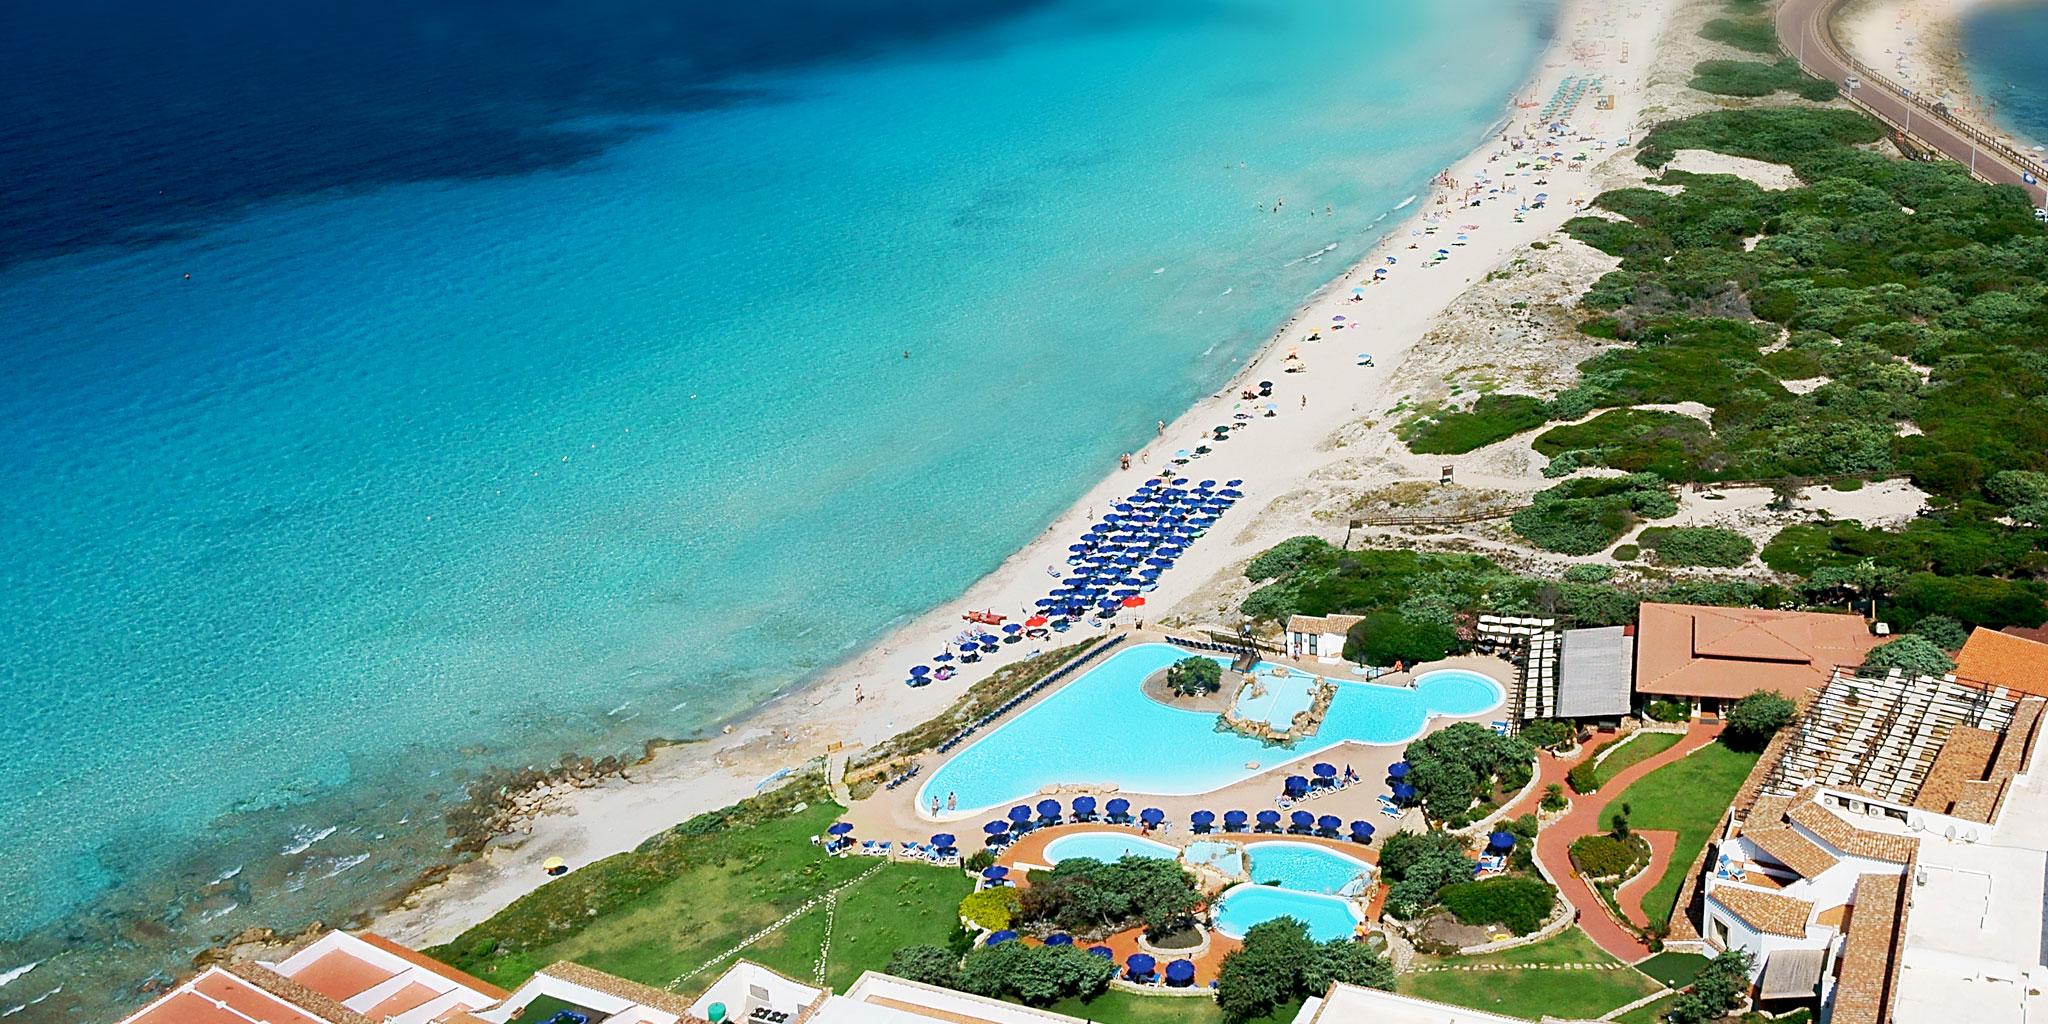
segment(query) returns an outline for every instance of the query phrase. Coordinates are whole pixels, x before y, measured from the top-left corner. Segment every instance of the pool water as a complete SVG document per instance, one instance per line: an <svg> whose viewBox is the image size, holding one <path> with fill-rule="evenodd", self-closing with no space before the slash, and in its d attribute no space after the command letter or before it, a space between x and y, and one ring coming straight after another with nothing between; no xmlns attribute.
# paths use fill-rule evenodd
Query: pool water
<svg viewBox="0 0 2048 1024"><path fill-rule="evenodd" d="M931 775L920 791L919 808L952 795L964 818L1032 794L1053 783L1114 784L1126 791L1160 795L1191 795L1210 792L1255 775L1247 761L1266 766L1305 757L1345 741L1382 745L1401 744L1420 735L1431 715L1473 716L1504 702L1503 688L1483 673L1446 669L1423 674L1411 689L1336 678L1337 690L1318 735L1277 753L1259 740L1215 728L1216 714L1165 706L1142 693L1143 679L1191 653L1167 643L1150 643L1124 648L958 753ZM1254 671L1267 671L1275 666L1261 661Z"/></svg>
<svg viewBox="0 0 2048 1024"><path fill-rule="evenodd" d="M1228 875L1243 874L1244 854L1238 843L1210 840L1199 840L1189 844L1183 852L1184 862L1189 865L1206 865Z"/></svg>
<svg viewBox="0 0 2048 1024"><path fill-rule="evenodd" d="M1349 938L1353 935L1360 920L1349 901L1337 897L1254 884L1243 884L1226 891L1214 907L1213 914L1217 931L1233 938L1242 938L1251 927L1281 917L1292 917L1306 924L1310 938L1320 941Z"/></svg>
<svg viewBox="0 0 2048 1024"><path fill-rule="evenodd" d="M1112 832L1087 832L1062 836L1049 843L1043 852L1047 863L1055 865L1066 859L1088 858L1111 863L1126 856L1172 859L1178 854L1174 847L1135 835Z"/></svg>
<svg viewBox="0 0 2048 1024"><path fill-rule="evenodd" d="M1291 725L1295 716L1312 705L1314 677L1292 672L1281 676L1259 674L1254 682L1266 692L1259 696L1253 696L1254 680L1247 680L1234 702L1234 710L1240 719L1262 721L1283 730Z"/></svg>
<svg viewBox="0 0 2048 1024"><path fill-rule="evenodd" d="M1374 869L1367 863L1315 844L1276 841L1250 844L1245 848L1250 861L1247 874L1254 883L1273 883L1288 889L1327 895L1353 895L1364 890Z"/></svg>

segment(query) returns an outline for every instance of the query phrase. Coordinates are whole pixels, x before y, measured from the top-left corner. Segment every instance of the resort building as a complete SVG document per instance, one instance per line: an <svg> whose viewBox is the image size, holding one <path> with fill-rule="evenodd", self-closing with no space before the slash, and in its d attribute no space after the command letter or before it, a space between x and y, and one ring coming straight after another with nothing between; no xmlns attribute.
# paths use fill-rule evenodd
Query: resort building
<svg viewBox="0 0 2048 1024"><path fill-rule="evenodd" d="M1527 1024L1523 1020L1462 1007L1443 1004L1389 992L1334 982L1324 996L1307 999L1293 1019L1292 1024L1355 1024L1360 1021L1375 1024Z"/></svg>
<svg viewBox="0 0 2048 1024"><path fill-rule="evenodd" d="M1636 627L1624 626L1560 630L1555 619L1544 617L1481 615L1475 631L1482 649L1507 653L1517 664L1517 682L1510 702L1515 718L1523 722L1541 719L1563 719L1605 727L1615 726L1631 710Z"/></svg>
<svg viewBox="0 0 2048 1024"><path fill-rule="evenodd" d="M1634 690L1643 698L1686 702L1698 713L1711 715L1760 688L1798 699L1825 686L1836 669L1860 665L1868 651L1880 641L1859 616L1824 613L1646 603L1641 606L1635 649Z"/></svg>
<svg viewBox="0 0 2048 1024"><path fill-rule="evenodd" d="M1316 660L1327 665L1340 662L1349 630L1363 620L1364 616L1350 615L1310 616L1305 615L1289 616L1286 626L1286 652L1290 657Z"/></svg>
<svg viewBox="0 0 2048 1024"><path fill-rule="evenodd" d="M433 1024L475 1021L472 1013L504 1002L507 992L371 933L352 934L336 930L276 963L238 961L209 967L125 1019L121 1024Z"/></svg>
<svg viewBox="0 0 2048 1024"><path fill-rule="evenodd" d="M2001 632L1979 627L1973 631L1958 655L1955 676L1990 686L2002 687L2030 695L2048 697L2048 644L2032 638L2031 634L2041 631L2011 628Z"/></svg>

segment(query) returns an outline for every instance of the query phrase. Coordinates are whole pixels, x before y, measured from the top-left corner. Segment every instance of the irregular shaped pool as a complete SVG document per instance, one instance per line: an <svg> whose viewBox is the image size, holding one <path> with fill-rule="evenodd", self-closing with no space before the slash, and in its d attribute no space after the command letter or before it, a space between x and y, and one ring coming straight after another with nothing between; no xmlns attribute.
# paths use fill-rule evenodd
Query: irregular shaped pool
<svg viewBox="0 0 2048 1024"><path fill-rule="evenodd" d="M1065 686L965 748L937 769L920 789L919 808L952 794L963 818L1035 794L1052 783L1110 783L1128 792L1165 795L1190 795L1210 792L1257 774L1248 761L1268 767L1285 760L1304 759L1345 740L1384 745L1401 744L1421 733L1430 715L1472 716L1497 706L1505 700L1502 687L1482 673L1445 669L1420 676L1412 688L1342 679L1318 735L1289 751L1276 751L1255 739L1215 728L1216 714L1170 707L1143 695L1143 679L1191 653L1167 643L1146 643L1118 650ZM1257 672L1274 667L1260 662Z"/></svg>
<svg viewBox="0 0 2048 1024"><path fill-rule="evenodd" d="M1280 841L1249 843L1244 849L1250 861L1247 873L1252 882L1274 884L1288 889L1311 893L1348 896L1363 892L1370 882L1373 869L1368 863L1315 844Z"/></svg>
<svg viewBox="0 0 2048 1024"><path fill-rule="evenodd" d="M1234 938L1242 938L1251 927L1281 917L1292 917L1305 923L1311 938L1320 942L1353 937L1360 920L1349 901L1337 897L1254 884L1235 886L1223 894L1213 909L1216 931Z"/></svg>
<svg viewBox="0 0 2048 1024"><path fill-rule="evenodd" d="M1085 832L1061 836L1051 841L1044 850L1044 857L1049 864L1057 864L1065 859L1088 858L1106 862L1112 862L1128 856L1168 859L1176 858L1178 852L1174 847L1132 834L1113 832Z"/></svg>

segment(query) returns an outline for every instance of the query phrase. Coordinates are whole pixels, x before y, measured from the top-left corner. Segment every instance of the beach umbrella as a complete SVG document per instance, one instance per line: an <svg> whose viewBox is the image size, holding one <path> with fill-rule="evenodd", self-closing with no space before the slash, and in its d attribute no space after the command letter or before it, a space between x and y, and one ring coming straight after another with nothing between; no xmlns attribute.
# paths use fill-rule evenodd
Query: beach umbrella
<svg viewBox="0 0 2048 1024"><path fill-rule="evenodd" d="M1065 933L1056 933L1044 939L1044 945L1049 946L1070 946L1074 944L1074 939L1069 935Z"/></svg>
<svg viewBox="0 0 2048 1024"><path fill-rule="evenodd" d="M1277 826L1281 819L1279 812L1275 810L1263 810L1257 813L1258 824L1265 829Z"/></svg>
<svg viewBox="0 0 2048 1024"><path fill-rule="evenodd" d="M1341 828L1342 822L1340 818L1334 815L1322 815L1317 820L1317 827L1319 831L1334 834Z"/></svg>
<svg viewBox="0 0 2048 1024"><path fill-rule="evenodd" d="M1178 986L1185 986L1192 983L1196 972L1195 965L1188 959L1176 959L1168 964L1165 970L1165 977L1169 985Z"/></svg>
<svg viewBox="0 0 2048 1024"><path fill-rule="evenodd" d="M1133 978L1149 977L1156 970L1156 960L1150 955L1139 952L1130 956L1126 962L1129 976Z"/></svg>
<svg viewBox="0 0 2048 1024"><path fill-rule="evenodd" d="M1009 872L1009 868L998 865L993 865L982 870L982 877L989 881L1000 881L1006 878Z"/></svg>
<svg viewBox="0 0 2048 1024"><path fill-rule="evenodd" d="M1292 828L1309 829L1314 827L1316 819L1315 815L1305 810L1297 810L1290 813L1289 820Z"/></svg>
<svg viewBox="0 0 2048 1024"><path fill-rule="evenodd" d="M1124 607L1131 608L1141 607L1146 603L1146 599L1140 596L1130 596L1124 597L1121 603Z"/></svg>
<svg viewBox="0 0 2048 1024"><path fill-rule="evenodd" d="M998 836L1007 833L1009 827L1007 822L1003 821L992 821L985 824L984 829L985 834L991 836Z"/></svg>
<svg viewBox="0 0 2048 1024"><path fill-rule="evenodd" d="M941 849L953 848L956 844L956 836L948 833L933 834L930 838L930 844Z"/></svg>
<svg viewBox="0 0 2048 1024"><path fill-rule="evenodd" d="M1049 621L1045 615L1035 615L1025 621L1024 625L1029 628L1037 628L1045 626Z"/></svg>
<svg viewBox="0 0 2048 1024"><path fill-rule="evenodd" d="M1413 785L1405 783L1398 783L1392 787L1392 794L1397 801L1408 801L1415 798L1417 791Z"/></svg>
<svg viewBox="0 0 2048 1024"><path fill-rule="evenodd" d="M1491 847L1502 850L1509 850L1513 848L1517 838L1514 833L1504 830L1492 832L1489 838L1489 843Z"/></svg>
<svg viewBox="0 0 2048 1024"><path fill-rule="evenodd" d="M828 827L827 831L830 835L837 836L842 836L852 832L854 828L852 824L845 822L838 822Z"/></svg>
<svg viewBox="0 0 2048 1024"><path fill-rule="evenodd" d="M1084 795L1075 797L1071 802L1072 811L1078 817L1092 817L1096 811L1097 805L1096 797Z"/></svg>
<svg viewBox="0 0 2048 1024"><path fill-rule="evenodd" d="M1248 819L1248 815L1243 810L1231 810L1224 813L1223 820L1226 831L1235 831L1244 827Z"/></svg>
<svg viewBox="0 0 2048 1024"><path fill-rule="evenodd" d="M1109 960L1114 961L1115 957L1114 951L1109 947L1105 945L1095 945L1088 948L1087 952L1091 955Z"/></svg>
<svg viewBox="0 0 2048 1024"><path fill-rule="evenodd" d="M932 660L943 663L953 661L955 656L950 652L943 652L934 656Z"/></svg>
<svg viewBox="0 0 2048 1024"><path fill-rule="evenodd" d="M1155 807L1149 807L1140 812L1140 820L1147 824L1155 827L1164 821L1164 811Z"/></svg>
<svg viewBox="0 0 2048 1024"><path fill-rule="evenodd" d="M1337 768L1331 763L1324 762L1315 764L1312 768L1312 772L1317 778L1325 780L1333 779L1337 774Z"/></svg>
<svg viewBox="0 0 2048 1024"><path fill-rule="evenodd" d="M1107 802L1104 809L1106 814L1113 819L1127 816L1129 808L1129 800L1122 798L1113 798Z"/></svg>
<svg viewBox="0 0 2048 1024"><path fill-rule="evenodd" d="M1388 776L1397 779L1403 778L1410 772L1410 765L1404 760L1390 764L1387 769Z"/></svg>
<svg viewBox="0 0 2048 1024"><path fill-rule="evenodd" d="M1308 780L1304 776L1290 775L1284 781L1284 790L1289 793L1298 793L1305 792L1309 786Z"/></svg>
<svg viewBox="0 0 2048 1024"><path fill-rule="evenodd" d="M1036 809L1038 815L1042 818L1056 820L1061 816L1062 806L1059 801L1052 799L1045 799L1038 802Z"/></svg>
<svg viewBox="0 0 2048 1024"><path fill-rule="evenodd" d="M1008 623L1001 627L1002 634L1013 635L1019 632L1024 628L1021 624L1015 623Z"/></svg>
<svg viewBox="0 0 2048 1024"><path fill-rule="evenodd" d="M1354 838L1366 839L1371 837L1375 831L1374 825L1366 821L1358 820L1350 823L1350 831Z"/></svg>
<svg viewBox="0 0 2048 1024"><path fill-rule="evenodd" d="M1203 810L1197 810L1191 814L1190 820L1192 825L1198 830L1206 830L1213 826L1216 816L1213 811Z"/></svg>
<svg viewBox="0 0 2048 1024"><path fill-rule="evenodd" d="M984 945L993 946L1018 939L1019 935L1015 930L1004 929L991 934Z"/></svg>
<svg viewBox="0 0 2048 1024"><path fill-rule="evenodd" d="M921 677L929 674L931 671L930 667L926 665L918 665L912 667L909 671L910 676Z"/></svg>
<svg viewBox="0 0 2048 1024"><path fill-rule="evenodd" d="M1029 821L1032 816L1031 808L1025 805L1015 805L1008 811L1007 816L1012 823L1020 825Z"/></svg>

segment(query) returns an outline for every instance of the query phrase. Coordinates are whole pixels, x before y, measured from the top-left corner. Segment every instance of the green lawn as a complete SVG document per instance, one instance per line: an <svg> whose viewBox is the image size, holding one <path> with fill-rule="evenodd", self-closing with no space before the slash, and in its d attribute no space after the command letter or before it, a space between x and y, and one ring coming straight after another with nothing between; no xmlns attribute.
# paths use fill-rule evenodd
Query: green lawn
<svg viewBox="0 0 2048 1024"><path fill-rule="evenodd" d="M1045 1009L1102 1024L1222 1024L1223 1016L1213 1000L1190 997L1149 996L1110 990L1090 1001L1069 999L1052 1004ZM1300 1003L1289 1003L1270 1015L1253 1019L1247 1024L1289 1024L1299 1008Z"/></svg>
<svg viewBox="0 0 2048 1024"><path fill-rule="evenodd" d="M1623 802L1630 806L1630 825L1637 830L1667 830L1679 833L1672 860L1665 873L1643 897L1643 907L1651 923L1668 922L1686 873L1710 837L1759 755L1735 751L1715 742L1638 780L1615 798L1608 806L1618 809Z"/></svg>
<svg viewBox="0 0 2048 1024"><path fill-rule="evenodd" d="M1661 986L1600 950L1575 926L1552 939L1498 953L1468 957L1417 957L1417 966L1532 966L1527 970L1436 971L1401 975L1399 992L1421 998L1531 1019L1549 1016L1589 1020L1654 992ZM1562 963L1596 963L1608 966L1602 970L1550 970L1544 966Z"/></svg>
<svg viewBox="0 0 2048 1024"><path fill-rule="evenodd" d="M1661 982L1667 987L1678 989L1690 984L1711 960L1707 957L1698 954L1677 952L1664 952L1651 957L1636 965L1637 969Z"/></svg>
<svg viewBox="0 0 2048 1024"><path fill-rule="evenodd" d="M1644 733L1618 747L1596 766L1596 774L1599 784L1604 788L1612 779L1631 766L1651 758L1673 747L1684 737L1680 733Z"/></svg>
<svg viewBox="0 0 2048 1024"><path fill-rule="evenodd" d="M1656 1001L1637 1008L1614 1018L1615 1024L1660 1024L1678 998L1675 992Z"/></svg>

